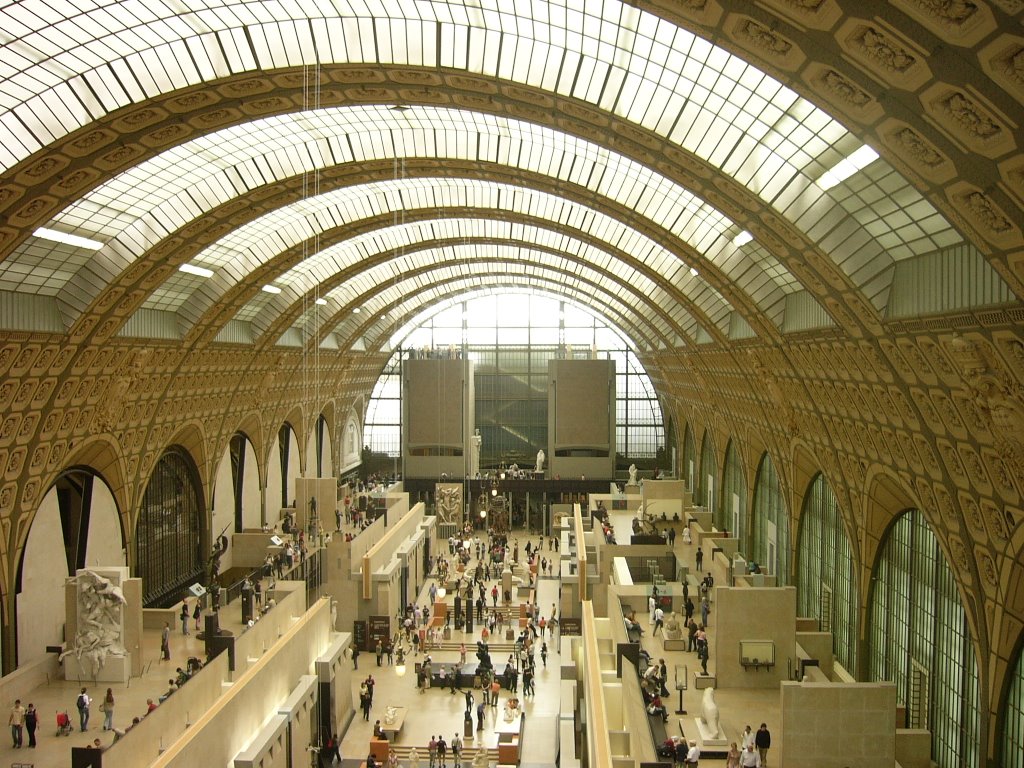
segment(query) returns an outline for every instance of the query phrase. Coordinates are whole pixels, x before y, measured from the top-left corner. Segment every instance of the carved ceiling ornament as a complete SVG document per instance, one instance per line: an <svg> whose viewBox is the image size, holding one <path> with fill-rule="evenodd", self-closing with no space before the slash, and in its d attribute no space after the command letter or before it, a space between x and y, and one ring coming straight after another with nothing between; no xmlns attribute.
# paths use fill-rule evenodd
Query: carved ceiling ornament
<svg viewBox="0 0 1024 768"><path fill-rule="evenodd" d="M794 71L803 63L806 57L800 48L776 30L748 16L734 13L727 22L727 34L738 44L752 53L768 61L773 65L785 70Z"/></svg>
<svg viewBox="0 0 1024 768"><path fill-rule="evenodd" d="M770 6L780 14L794 20L802 26L820 30L829 30L842 18L842 10L834 0L765 0L765 4Z"/></svg>
<svg viewBox="0 0 1024 768"><path fill-rule="evenodd" d="M942 82L938 82L921 93L920 100L933 125L945 133L954 141L966 145L967 149L988 158L995 159L1014 149L1016 145L1014 131L1009 127L1007 118L1001 114L979 94L969 87L961 87Z"/></svg>
<svg viewBox="0 0 1024 768"><path fill-rule="evenodd" d="M995 589L998 585L998 573L993 559L987 551L976 548L977 558L983 580L990 588Z"/></svg>
<svg viewBox="0 0 1024 768"><path fill-rule="evenodd" d="M974 45L996 29L996 21L991 11L985 4L968 0L892 0L892 4L900 8L940 38L962 46Z"/></svg>
<svg viewBox="0 0 1024 768"><path fill-rule="evenodd" d="M986 343L978 343L971 339L955 334L947 343L948 351L962 371L962 382L981 419L990 425L991 432L1001 439L1006 440L1020 448L1024 448L1024 387L1003 368L990 345Z"/></svg>
<svg viewBox="0 0 1024 768"><path fill-rule="evenodd" d="M947 189L946 193L952 204L957 207L961 214L984 239L996 245L1006 248L1018 246L1024 243L1020 229L994 200L986 193L962 183Z"/></svg>
<svg viewBox="0 0 1024 768"><path fill-rule="evenodd" d="M986 530L984 520L979 503L970 495L964 492L958 493L959 501L963 516L976 539L983 540L986 538Z"/></svg>

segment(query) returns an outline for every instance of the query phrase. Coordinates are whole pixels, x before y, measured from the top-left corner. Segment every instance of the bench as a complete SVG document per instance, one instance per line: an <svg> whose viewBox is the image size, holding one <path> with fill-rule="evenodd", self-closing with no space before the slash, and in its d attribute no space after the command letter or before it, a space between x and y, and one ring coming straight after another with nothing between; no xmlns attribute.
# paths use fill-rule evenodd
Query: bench
<svg viewBox="0 0 1024 768"><path fill-rule="evenodd" d="M647 715L652 738L656 752L668 738L666 723L661 714L652 714L648 713Z"/></svg>

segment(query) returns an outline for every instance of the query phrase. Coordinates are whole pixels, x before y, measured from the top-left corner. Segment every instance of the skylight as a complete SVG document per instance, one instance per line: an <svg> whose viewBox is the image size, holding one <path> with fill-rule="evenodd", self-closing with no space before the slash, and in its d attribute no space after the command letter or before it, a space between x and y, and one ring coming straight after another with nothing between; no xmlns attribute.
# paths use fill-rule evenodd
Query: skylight
<svg viewBox="0 0 1024 768"><path fill-rule="evenodd" d="M47 240L86 249L97 250L103 247L103 243L92 239L44 227L41 227L34 231L34 236Z"/></svg>
<svg viewBox="0 0 1024 768"><path fill-rule="evenodd" d="M855 151L847 158L842 159L834 166L827 171L818 179L817 183L824 191L833 188L880 157L870 146L864 145Z"/></svg>

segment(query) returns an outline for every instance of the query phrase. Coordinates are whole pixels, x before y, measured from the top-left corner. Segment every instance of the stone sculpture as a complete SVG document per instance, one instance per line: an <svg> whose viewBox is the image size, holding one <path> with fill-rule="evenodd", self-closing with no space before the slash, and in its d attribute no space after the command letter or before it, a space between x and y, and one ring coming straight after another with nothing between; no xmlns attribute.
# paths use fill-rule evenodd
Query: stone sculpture
<svg viewBox="0 0 1024 768"><path fill-rule="evenodd" d="M708 733L714 738L718 738L720 727L720 716L719 709L714 697L714 688L709 687L704 690L702 702L702 719L706 726Z"/></svg>
<svg viewBox="0 0 1024 768"><path fill-rule="evenodd" d="M82 666L95 678L109 655L126 656L122 638L122 608L126 603L122 590L108 579L92 571L84 570L72 579L76 582L78 603L77 628L73 646L61 653L60 660L69 654L74 654Z"/></svg>
<svg viewBox="0 0 1024 768"><path fill-rule="evenodd" d="M544 450L539 449L536 457L535 472L538 473L542 472L544 465L546 457Z"/></svg>

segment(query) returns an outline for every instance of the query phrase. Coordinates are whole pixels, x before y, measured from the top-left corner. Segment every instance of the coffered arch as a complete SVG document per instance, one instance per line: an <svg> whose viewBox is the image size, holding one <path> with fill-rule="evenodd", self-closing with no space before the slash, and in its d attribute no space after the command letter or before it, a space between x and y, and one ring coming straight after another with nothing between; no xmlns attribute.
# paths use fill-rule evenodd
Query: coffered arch
<svg viewBox="0 0 1024 768"><path fill-rule="evenodd" d="M606 198L585 187L545 176L494 164L439 160L406 163L403 178L395 179L395 165L389 160L359 167L362 183L332 189L330 183L321 183L321 195L305 199L279 199L281 205L253 218L249 214L255 209L245 206L245 220L219 223L212 219L164 240L122 274L144 290L133 291L125 284L116 290L130 292L116 310L168 309L179 314L183 323L213 329L211 318L222 318L232 308L258 294L260 286L334 243L367 230L356 222L379 220L394 224L425 212L464 208L501 208L508 215L528 216L545 220L551 226L570 227L654 264L708 314L724 305L739 312L752 328L763 335L775 336L782 316L785 294L800 286L790 278L784 292L757 265L744 267L742 254L733 247L730 264L749 273L750 285L770 286L755 299L722 266L707 258L673 231L636 211L634 206ZM171 267L185 261L216 271L210 282L171 271ZM94 302L94 309L110 308L112 301ZM233 280L240 270L250 270L245 280ZM250 254L248 264L239 261L239 254ZM311 279L303 269L302 281L308 284ZM708 233L720 242L725 235ZM150 276L137 279L148 268ZM238 202L250 203L249 195Z"/></svg>
<svg viewBox="0 0 1024 768"><path fill-rule="evenodd" d="M421 292L446 279L476 277L484 281L496 275L532 277L541 276L554 282L561 282L567 295L580 304L586 296L598 303L596 310L610 321L613 312L616 319L612 325L624 324L635 346L646 349L681 345L680 333L671 314L657 306L652 306L642 323L633 317L635 305L645 301L645 293L633 285L623 286L621 294L612 293L602 280L603 272L575 262L575 269L550 265L538 266L531 248L498 247L482 255L470 246L457 246L443 253L447 258L410 268L387 280L375 281L370 273L366 290L352 298L351 302L319 322L315 304L305 316L305 322L298 327L319 327L315 340L321 343L329 328L334 328L336 337L351 339L354 328L372 329L365 324L381 311L388 313L388 325L393 323L391 314L406 318L413 312ZM376 351L387 341L380 339L365 349ZM361 312L352 311L366 308L368 319L360 319ZM482 274L476 273L479 267L485 268ZM366 332L357 338L367 338Z"/></svg>
<svg viewBox="0 0 1024 768"><path fill-rule="evenodd" d="M564 226L558 229L544 222L533 223L532 216L514 220L505 219L501 211L474 210L465 212L479 217L465 216L435 220L426 212L415 221L400 226L416 228L415 234L405 239L397 252L372 240L367 241L378 249L347 268L335 272L330 278L291 302L284 310L260 311L252 321L256 344L275 342L286 329L294 324L303 325L311 303L328 295L349 279L382 265L393 264L392 268L400 275L407 264L401 264L405 257L420 254L442 258L466 258L475 253L483 255L499 249L534 252L601 273L606 285L615 283L618 278L611 269L619 264L632 270L646 291L642 306L661 303L658 299L667 299L715 338L721 338L721 331L682 291L621 249L603 242L599 247L593 238L584 239ZM680 335L689 340L694 335L687 323L679 326ZM346 247L355 245L363 239L358 235L345 242ZM348 312L356 307L351 300L343 306ZM621 283L619 290L632 290L634 286Z"/></svg>

